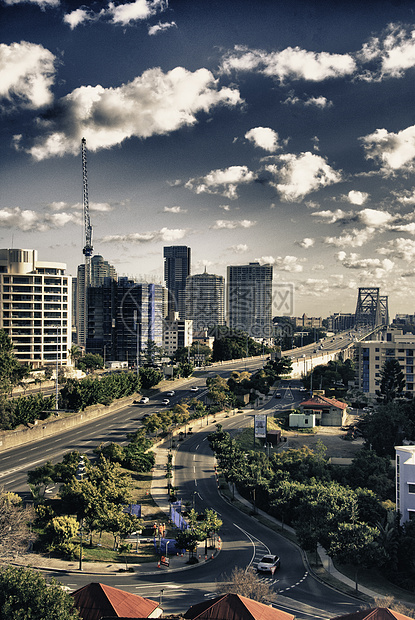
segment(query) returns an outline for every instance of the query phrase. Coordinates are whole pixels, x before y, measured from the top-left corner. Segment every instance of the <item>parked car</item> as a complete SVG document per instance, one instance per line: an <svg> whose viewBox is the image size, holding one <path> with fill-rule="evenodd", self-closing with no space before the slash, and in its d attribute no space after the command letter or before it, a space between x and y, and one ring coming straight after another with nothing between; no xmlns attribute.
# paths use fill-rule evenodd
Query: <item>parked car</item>
<svg viewBox="0 0 415 620"><path fill-rule="evenodd" d="M164 405L168 405L170 404L170 400L166 398L162 400L162 404Z"/></svg>
<svg viewBox="0 0 415 620"><path fill-rule="evenodd" d="M280 559L278 555L269 554L262 557L257 566L257 572L269 572L273 573L277 569L280 567Z"/></svg>
<svg viewBox="0 0 415 620"><path fill-rule="evenodd" d="M175 395L175 391L174 390L170 390L172 391L167 392L167 396L171 397Z"/></svg>

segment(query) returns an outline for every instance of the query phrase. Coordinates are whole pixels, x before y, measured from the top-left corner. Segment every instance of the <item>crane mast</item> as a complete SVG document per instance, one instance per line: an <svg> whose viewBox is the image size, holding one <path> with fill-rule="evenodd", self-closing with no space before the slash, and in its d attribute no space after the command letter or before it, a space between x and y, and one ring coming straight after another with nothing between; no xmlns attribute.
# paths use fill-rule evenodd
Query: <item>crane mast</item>
<svg viewBox="0 0 415 620"><path fill-rule="evenodd" d="M87 170L86 139L82 137L81 145L82 163L83 200L84 234L85 244L83 248L84 260L83 284L78 280L78 344L85 348L86 344L88 329L88 290L91 284L91 257L93 253L92 238L92 227L90 219L89 208Z"/></svg>

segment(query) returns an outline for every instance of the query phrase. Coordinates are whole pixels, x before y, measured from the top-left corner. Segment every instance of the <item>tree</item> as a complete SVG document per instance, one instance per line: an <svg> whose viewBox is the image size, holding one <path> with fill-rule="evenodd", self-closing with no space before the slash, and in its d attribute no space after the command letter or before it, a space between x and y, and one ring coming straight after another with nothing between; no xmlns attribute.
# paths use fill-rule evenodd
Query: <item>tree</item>
<svg viewBox="0 0 415 620"><path fill-rule="evenodd" d="M352 564L355 568L355 576L356 592L358 589L358 571L360 567L367 567L375 565L381 554L381 549L376 543L376 539L379 535L379 530L364 523L359 521L352 523L340 523L338 529L330 534L330 545L327 551L328 555L341 563Z"/></svg>
<svg viewBox="0 0 415 620"><path fill-rule="evenodd" d="M77 367L81 370L85 372L103 368L103 364L104 364L102 356L98 354L86 353L82 358L78 359L77 363Z"/></svg>
<svg viewBox="0 0 415 620"><path fill-rule="evenodd" d="M160 370L150 367L144 367L146 368L141 367L139 370L139 374L143 390L144 389L149 389L154 386L158 384L163 378L163 374Z"/></svg>
<svg viewBox="0 0 415 620"><path fill-rule="evenodd" d="M143 352L142 356L143 355L145 362L144 366L153 367L159 363L164 353L163 348L158 346L154 340L149 339Z"/></svg>
<svg viewBox="0 0 415 620"><path fill-rule="evenodd" d="M13 352L14 346L11 340L4 330L2 328L0 331L0 392L7 393L25 377L29 372L29 368L20 364Z"/></svg>
<svg viewBox="0 0 415 620"><path fill-rule="evenodd" d="M386 359L380 374L381 376L380 390L377 391L378 399L379 402L388 403L392 401L397 397L402 396L405 386L405 377L398 359L393 358Z"/></svg>
<svg viewBox="0 0 415 620"><path fill-rule="evenodd" d="M29 543L33 541L35 537L30 533L29 524L34 518L34 513L33 508L24 508L20 497L16 494L0 490L0 557L5 558L26 550Z"/></svg>
<svg viewBox="0 0 415 620"><path fill-rule="evenodd" d="M266 603L269 601L274 599L274 593L272 588L266 583L260 580L253 569L246 570L242 568L234 568L230 576L230 577L225 576L223 581L217 583L217 591L221 593L234 593L262 603Z"/></svg>
<svg viewBox="0 0 415 620"><path fill-rule="evenodd" d="M9 566L0 568L0 617L5 619L14 620L54 620L79 620L79 614L74 608L73 598L63 590L59 584L53 579L48 583L40 573L31 569L19 568Z"/></svg>

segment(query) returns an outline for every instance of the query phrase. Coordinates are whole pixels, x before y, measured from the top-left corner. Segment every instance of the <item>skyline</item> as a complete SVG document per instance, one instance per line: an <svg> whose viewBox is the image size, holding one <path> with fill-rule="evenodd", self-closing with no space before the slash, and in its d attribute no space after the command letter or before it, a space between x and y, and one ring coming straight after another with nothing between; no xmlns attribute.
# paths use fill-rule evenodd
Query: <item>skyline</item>
<svg viewBox="0 0 415 620"><path fill-rule="evenodd" d="M184 244L192 249L191 274L207 272L225 276L227 266L256 262L272 264L276 289L294 286L294 315L327 316L335 312L355 312L358 287L379 285L382 295L388 295L390 313L414 313L415 201L414 174L415 124L413 117L415 54L415 2L370 1L366 3L285 1L243 2L192 2L168 0L86 3L51 0L0 0L1 195L0 199L1 247L37 248L39 260L65 261L72 276L83 259L81 138L86 138L90 210L94 251L116 267L118 275L163 282L163 247Z"/></svg>

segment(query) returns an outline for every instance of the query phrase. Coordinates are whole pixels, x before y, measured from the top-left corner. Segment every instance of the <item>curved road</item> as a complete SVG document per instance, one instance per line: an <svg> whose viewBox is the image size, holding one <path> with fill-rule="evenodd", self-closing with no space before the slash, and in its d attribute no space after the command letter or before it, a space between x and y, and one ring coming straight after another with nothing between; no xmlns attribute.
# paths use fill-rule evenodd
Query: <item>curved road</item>
<svg viewBox="0 0 415 620"><path fill-rule="evenodd" d="M195 503L196 511L201 512L207 507L216 509L223 521L221 533L223 548L213 562L204 563L189 570L172 573L155 571L151 574L111 575L98 577L101 582L155 599L164 589L163 608L166 613L184 612L190 605L215 595L216 583L231 573L235 566L245 567L255 565L261 555L269 550L279 553L281 560L281 569L269 581L279 594L278 607L295 614L297 618L321 617L330 618L359 609L359 601L338 593L317 581L305 568L300 550L285 538L263 526L255 519L238 511L223 499L218 492L213 465L213 458L206 436L216 427L212 424L182 441L175 460L175 486L179 488L183 498ZM125 441L127 432L137 428L144 413L159 409L161 401L165 394L158 394L147 407L133 406L59 435L0 454L0 484L8 490L27 491L26 473L48 459L58 461L65 452L76 449L85 454L102 441ZM58 573L56 577L63 583L74 590L91 581L91 576L82 574ZM247 424L246 416L241 415L220 420L226 430ZM184 396L195 395L188 390L192 384L202 387L202 380L198 377L183 388L176 390L172 403ZM240 363L233 363L214 370L215 374L227 374L234 368L240 367ZM248 362L249 368L262 366L262 360ZM291 390L286 390L284 395L291 398ZM275 406L271 400L267 407ZM277 407L283 406L280 400Z"/></svg>

